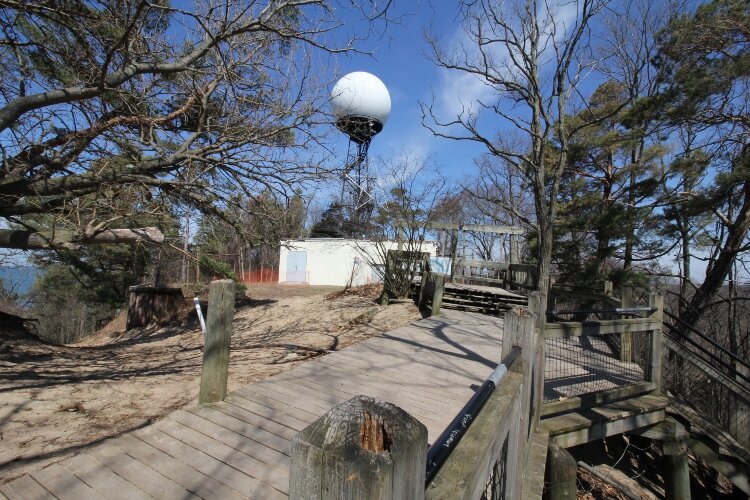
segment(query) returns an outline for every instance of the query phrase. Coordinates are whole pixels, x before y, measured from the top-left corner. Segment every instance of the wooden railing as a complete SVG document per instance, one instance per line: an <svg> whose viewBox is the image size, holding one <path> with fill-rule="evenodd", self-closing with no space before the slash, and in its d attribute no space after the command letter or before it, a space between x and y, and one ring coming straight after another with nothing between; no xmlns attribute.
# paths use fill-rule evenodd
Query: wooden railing
<svg viewBox="0 0 750 500"><path fill-rule="evenodd" d="M555 322L544 324L544 355L545 385L547 392L544 396L542 415L548 415L596 406L611 401L659 390L662 378L662 333L663 297L659 294L651 294L648 307L609 308L603 309L550 311L549 315ZM597 320L565 321L560 318L566 315L576 317L594 315L617 318ZM636 315L643 317L625 317Z"/></svg>
<svg viewBox="0 0 750 500"><path fill-rule="evenodd" d="M504 262L469 260L459 260L454 266L453 281L457 283L495 287L501 287L507 290L531 291L537 289L536 266L525 264L515 264Z"/></svg>

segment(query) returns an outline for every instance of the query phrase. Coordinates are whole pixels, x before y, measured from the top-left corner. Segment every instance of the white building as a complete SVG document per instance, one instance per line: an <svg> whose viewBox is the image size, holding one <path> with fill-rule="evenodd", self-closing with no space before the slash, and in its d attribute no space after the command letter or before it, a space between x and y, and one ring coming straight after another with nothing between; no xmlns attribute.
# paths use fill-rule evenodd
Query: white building
<svg viewBox="0 0 750 500"><path fill-rule="evenodd" d="M350 283L354 286L381 281L387 250L398 248L397 241L377 241L331 238L317 238L311 239L281 241L279 268L279 282L306 283L312 285L323 285L344 286ZM436 255L436 246L434 242L423 242L420 251L428 252L432 256Z"/></svg>

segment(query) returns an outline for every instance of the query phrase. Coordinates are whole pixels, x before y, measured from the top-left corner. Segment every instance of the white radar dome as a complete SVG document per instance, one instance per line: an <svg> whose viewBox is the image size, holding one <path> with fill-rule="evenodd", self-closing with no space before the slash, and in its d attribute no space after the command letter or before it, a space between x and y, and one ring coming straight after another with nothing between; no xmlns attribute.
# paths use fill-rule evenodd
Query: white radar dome
<svg viewBox="0 0 750 500"><path fill-rule="evenodd" d="M331 108L336 120L336 126L356 142L365 142L381 131L390 114L391 108L391 102L389 92L381 80L372 74L365 72L354 72L346 75L337 82L332 91L331 98Z"/></svg>

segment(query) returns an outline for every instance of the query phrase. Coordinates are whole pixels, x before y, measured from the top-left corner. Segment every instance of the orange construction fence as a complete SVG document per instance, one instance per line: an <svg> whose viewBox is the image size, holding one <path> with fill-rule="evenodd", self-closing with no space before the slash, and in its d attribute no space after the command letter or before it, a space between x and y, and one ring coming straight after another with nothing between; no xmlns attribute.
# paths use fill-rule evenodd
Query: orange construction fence
<svg viewBox="0 0 750 500"><path fill-rule="evenodd" d="M242 283L258 283L279 282L279 270L272 268L262 268L257 270L247 272L241 275L241 279Z"/></svg>

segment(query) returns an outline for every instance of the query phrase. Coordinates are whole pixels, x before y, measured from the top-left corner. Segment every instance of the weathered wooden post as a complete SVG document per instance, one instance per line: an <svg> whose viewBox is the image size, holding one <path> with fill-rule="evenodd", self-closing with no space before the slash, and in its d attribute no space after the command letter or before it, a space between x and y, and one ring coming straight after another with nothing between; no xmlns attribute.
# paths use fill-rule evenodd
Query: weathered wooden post
<svg viewBox="0 0 750 500"><path fill-rule="evenodd" d="M545 486L543 498L546 500L576 500L576 493L577 463L570 453L559 445L554 439L550 439L548 449L546 466L545 467Z"/></svg>
<svg viewBox="0 0 750 500"><path fill-rule="evenodd" d="M442 274L437 274L437 272L434 276L434 290L432 299L432 303L431 316L435 316L439 315L442 303L444 288L445 280L446 276Z"/></svg>
<svg viewBox="0 0 750 500"><path fill-rule="evenodd" d="M691 495L689 465L687 450L687 445L683 442L674 441L672 442L664 442L662 445L663 450L662 463L662 472L665 484L665 498L668 500L691 500Z"/></svg>
<svg viewBox="0 0 750 500"><path fill-rule="evenodd" d="M671 418L667 418L653 429L653 437L660 442L662 454L662 473L665 484L665 499L670 500L691 500L691 494L689 465L686 440L688 433L680 423ZM648 434L643 434L648 437Z"/></svg>
<svg viewBox="0 0 750 500"><path fill-rule="evenodd" d="M631 362L632 360L632 332L624 332L620 334L620 361ZM632 307L633 303L632 299L633 295L633 288L629 285L622 286L621 295L621 308L627 308Z"/></svg>
<svg viewBox="0 0 750 500"><path fill-rule="evenodd" d="M510 233L509 263L514 264L519 263L519 246L518 237L515 233Z"/></svg>
<svg viewBox="0 0 750 500"><path fill-rule="evenodd" d="M654 319L658 320L658 325L651 331L649 369L645 380L656 383L656 393L661 392L662 384L662 349L663 345L662 332L663 310L663 294L656 292L650 294L649 301L649 306L656 310L649 316Z"/></svg>
<svg viewBox="0 0 750 500"><path fill-rule="evenodd" d="M220 280L211 282L209 290L207 322L204 345L203 361L199 397L199 403L208 403L222 401L226 396L231 335L235 296L235 283L231 280Z"/></svg>
<svg viewBox="0 0 750 500"><path fill-rule="evenodd" d="M502 359L508 355L514 346L521 347L521 353L508 370L521 374L523 379L520 397L520 405L517 440L517 451L516 456L511 458L508 477L516 479L512 491L521 491L525 473L525 464L527 463L530 439L535 417L539 410L536 400L535 387L535 365L537 356L536 345L536 317L531 308L514 307L505 312L503 324Z"/></svg>
<svg viewBox="0 0 750 500"><path fill-rule="evenodd" d="M532 426L538 432L542 404L543 404L545 350L544 331L546 320L546 309L541 292L532 292L528 298L528 307L531 312L535 314L535 353L533 375L534 380L532 401L534 402L534 406Z"/></svg>
<svg viewBox="0 0 750 500"><path fill-rule="evenodd" d="M331 410L297 434L292 441L292 450L289 495L291 499L318 499L363 500L386 499L403 500L424 499L427 443L427 428L399 407L364 396L357 396Z"/></svg>

